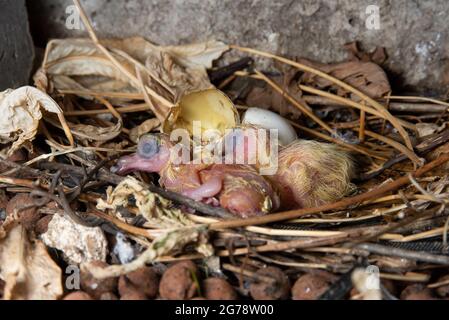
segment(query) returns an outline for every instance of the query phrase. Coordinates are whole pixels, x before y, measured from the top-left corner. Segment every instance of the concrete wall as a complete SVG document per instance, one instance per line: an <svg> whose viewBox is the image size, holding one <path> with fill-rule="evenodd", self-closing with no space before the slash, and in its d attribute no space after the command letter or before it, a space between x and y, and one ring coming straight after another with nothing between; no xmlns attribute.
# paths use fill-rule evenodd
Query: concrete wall
<svg viewBox="0 0 449 320"><path fill-rule="evenodd" d="M1 6L0 11L0 91L10 88L15 88L28 83L29 77L33 62L34 54L34 49L28 26L27 12L25 6L25 0L2 0L0 3Z"/></svg>
<svg viewBox="0 0 449 320"><path fill-rule="evenodd" d="M378 46L386 47L389 58L385 65L396 88L415 90L427 93L447 93L449 85L449 1L445 0L315 0L153 0L91 0L82 2L99 35L107 37L122 37L141 35L154 42L161 44L174 44L191 42L214 38L230 43L236 43L286 55L306 57L325 62L344 60L347 54L341 46L352 41L359 40L365 50L370 50ZM49 38L84 35L82 31L66 29L67 10L71 0L28 0L29 13L31 17L32 32L40 46ZM380 30L366 28L366 9L368 5L377 5L380 9Z"/></svg>

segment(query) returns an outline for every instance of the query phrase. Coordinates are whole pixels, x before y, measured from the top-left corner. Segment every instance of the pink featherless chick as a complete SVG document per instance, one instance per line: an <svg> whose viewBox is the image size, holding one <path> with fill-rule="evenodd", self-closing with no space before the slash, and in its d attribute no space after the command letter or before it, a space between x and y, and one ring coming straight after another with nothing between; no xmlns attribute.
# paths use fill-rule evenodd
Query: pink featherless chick
<svg viewBox="0 0 449 320"><path fill-rule="evenodd" d="M123 175L130 172L136 171L155 172L160 174L159 184L168 190L180 193L195 200L219 205L239 217L243 218L267 214L279 208L279 198L269 182L257 172L255 168L247 165L231 164L194 164L190 162L185 164L175 164L173 160L174 152L173 144L165 134L147 134L139 138L138 149L135 154L122 157L111 170L116 173Z"/></svg>

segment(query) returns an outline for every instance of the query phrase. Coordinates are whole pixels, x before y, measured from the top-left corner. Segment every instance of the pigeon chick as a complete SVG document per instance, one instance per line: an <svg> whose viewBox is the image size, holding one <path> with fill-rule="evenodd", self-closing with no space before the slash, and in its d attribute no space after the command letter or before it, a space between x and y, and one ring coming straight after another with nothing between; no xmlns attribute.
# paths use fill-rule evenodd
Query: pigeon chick
<svg viewBox="0 0 449 320"><path fill-rule="evenodd" d="M180 193L195 200L221 206L237 216L243 218L267 214L279 208L279 199L270 182L258 173L255 168L248 165L232 164L207 164L203 163L197 164L190 162L178 164L175 160L180 156L180 148L176 149L166 134L148 134L141 137L138 144L138 149L135 154L122 157L111 170L116 173L123 175L134 171L157 172L160 176L159 184L168 190Z"/></svg>

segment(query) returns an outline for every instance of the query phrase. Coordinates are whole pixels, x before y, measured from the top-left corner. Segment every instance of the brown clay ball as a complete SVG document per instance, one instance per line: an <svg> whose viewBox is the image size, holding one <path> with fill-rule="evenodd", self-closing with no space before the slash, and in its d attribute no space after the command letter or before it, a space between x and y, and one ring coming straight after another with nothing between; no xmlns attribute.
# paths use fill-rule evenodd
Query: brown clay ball
<svg viewBox="0 0 449 320"><path fill-rule="evenodd" d="M330 283L328 279L320 275L308 273L303 275L298 278L294 285L292 289L292 300L315 300L319 298L329 287Z"/></svg>
<svg viewBox="0 0 449 320"><path fill-rule="evenodd" d="M209 278L204 280L202 284L203 292L204 297L208 300L235 300L238 298L236 292L232 286L225 280L220 278Z"/></svg>
<svg viewBox="0 0 449 320"><path fill-rule="evenodd" d="M11 199L9 201L6 207L6 212L7 216L16 214L18 219L23 226L27 229L33 228L36 222L40 219L41 215L38 211L37 207L29 207L34 204L34 201L29 194L22 193L18 194Z"/></svg>
<svg viewBox="0 0 449 320"><path fill-rule="evenodd" d="M197 275L198 273L196 265L191 261L183 261L175 264L168 268L164 273L162 277L160 282L159 289L160 294L163 299L174 300L186 300L190 299L194 297L197 291L197 285L195 282L193 275Z"/></svg>
<svg viewBox="0 0 449 320"><path fill-rule="evenodd" d="M435 298L433 295L432 291L428 288L422 285L418 284L413 284L415 285L410 285L405 288L402 292L400 296L401 301L402 300L434 300Z"/></svg>
<svg viewBox="0 0 449 320"><path fill-rule="evenodd" d="M119 281L119 289L120 295L125 294L129 289L133 290L137 290L145 294L149 299L153 299L157 296L159 285L159 278L153 268L147 267L142 267L121 277Z"/></svg>
<svg viewBox="0 0 449 320"><path fill-rule="evenodd" d="M94 300L90 295L85 292L81 291L76 291L66 295L63 299L64 300Z"/></svg>
<svg viewBox="0 0 449 320"><path fill-rule="evenodd" d="M287 276L283 272L282 270L276 267L269 267L260 269L256 272L256 276L260 276L266 278L271 278L273 281L268 281L261 279L255 279L253 283L251 283L250 290L251 296L256 300L274 300L285 299L288 297L290 289L290 282Z"/></svg>
<svg viewBox="0 0 449 320"><path fill-rule="evenodd" d="M87 270L81 270L81 276L80 283L82 290L83 290L96 299L100 299L101 295L105 293L112 292L116 292L118 279L116 278L97 279ZM109 265L105 262L101 261L94 261L90 264L97 267L106 267Z"/></svg>

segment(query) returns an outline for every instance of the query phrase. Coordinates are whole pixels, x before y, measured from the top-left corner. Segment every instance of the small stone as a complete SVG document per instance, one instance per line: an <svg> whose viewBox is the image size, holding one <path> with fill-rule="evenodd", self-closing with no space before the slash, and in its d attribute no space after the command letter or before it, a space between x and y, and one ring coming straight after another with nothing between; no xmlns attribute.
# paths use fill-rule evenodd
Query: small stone
<svg viewBox="0 0 449 320"><path fill-rule="evenodd" d="M285 299L288 297L290 289L290 282L288 278L280 268L274 267L269 267L260 269L256 272L256 276L260 276L266 278L270 278L274 281L266 281L262 279L254 279L254 283L251 283L250 290L251 296L256 300L276 300Z"/></svg>
<svg viewBox="0 0 449 320"><path fill-rule="evenodd" d="M193 275L197 275L198 271L196 265L191 261L183 261L175 264L166 270L161 279L159 287L159 291L162 298L170 300L186 300L190 299L194 297L197 291L197 285L193 279Z"/></svg>
<svg viewBox="0 0 449 320"><path fill-rule="evenodd" d="M73 264L79 264L98 260L105 261L107 254L107 240L101 228L97 227L87 227L75 222L69 217L66 215L54 214L48 225L48 229L45 233L41 235L41 238L46 245L62 251L64 255L63 256L68 263Z"/></svg>
<svg viewBox="0 0 449 320"><path fill-rule="evenodd" d="M128 287L139 291L143 293L150 299L154 299L157 295L159 287L159 279L157 274L152 268L148 267L142 267L121 277L119 284L119 291L121 295L129 290Z"/></svg>
<svg viewBox="0 0 449 320"><path fill-rule="evenodd" d="M298 278L294 285L292 289L292 300L315 300L321 296L329 287L329 281L324 277L309 273L303 275Z"/></svg>
<svg viewBox="0 0 449 320"><path fill-rule="evenodd" d="M209 278L204 280L202 285L204 297L209 300L236 300L238 297L236 292L232 286L225 280L220 278Z"/></svg>
<svg viewBox="0 0 449 320"><path fill-rule="evenodd" d="M102 279L98 279L93 276L88 270L81 270L81 280L80 282L82 290L83 290L94 298L96 299L100 299L102 294L116 291L117 287L118 279L113 277ZM90 265L97 267L106 267L109 265L105 262L101 261L93 261Z"/></svg>

